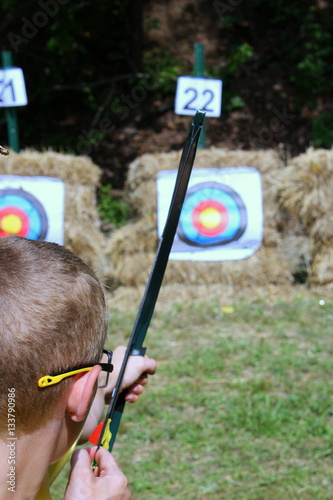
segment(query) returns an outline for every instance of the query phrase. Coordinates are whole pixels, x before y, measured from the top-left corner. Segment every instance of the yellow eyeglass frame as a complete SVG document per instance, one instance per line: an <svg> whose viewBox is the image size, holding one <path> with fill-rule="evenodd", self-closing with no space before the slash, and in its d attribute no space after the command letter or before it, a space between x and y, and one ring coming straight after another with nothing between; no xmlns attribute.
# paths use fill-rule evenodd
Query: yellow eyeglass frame
<svg viewBox="0 0 333 500"><path fill-rule="evenodd" d="M113 372L113 366L111 362L113 353L111 351L103 349L103 353L107 354L108 358L108 363L97 363L94 365L80 367L71 369L72 370L61 372L63 373L52 375L46 375L42 377L38 380L38 387L43 388L53 385L57 384L65 378L73 376L77 374L86 372L91 371L93 367L97 365L101 366L102 370L107 372L107 377L105 385L98 387L101 388L106 387L108 383L109 373Z"/></svg>
<svg viewBox="0 0 333 500"><path fill-rule="evenodd" d="M38 381L38 386L42 388L56 384L63 380L65 378L73 376L79 373L82 373L90 371L93 367L94 366L89 366L91 367L87 367L75 370L57 375L51 376L53 375L48 375L41 377Z"/></svg>

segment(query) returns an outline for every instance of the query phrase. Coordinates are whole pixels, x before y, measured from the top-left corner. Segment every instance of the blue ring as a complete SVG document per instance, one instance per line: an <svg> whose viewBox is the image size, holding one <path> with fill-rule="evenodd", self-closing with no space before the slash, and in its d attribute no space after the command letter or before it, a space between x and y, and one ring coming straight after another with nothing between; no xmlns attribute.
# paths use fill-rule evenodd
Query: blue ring
<svg viewBox="0 0 333 500"><path fill-rule="evenodd" d="M247 225L247 213L245 205L242 199L237 192L228 186L217 182L205 182L194 185L189 190L184 202L177 231L178 237L189 245L198 246L208 246L225 245L233 241L237 241L241 237L245 230ZM199 203L209 199L217 201L223 205L227 210L229 216L229 220L226 228L217 235L209 236L201 234L194 225L192 219L192 215L195 208Z"/></svg>
<svg viewBox="0 0 333 500"><path fill-rule="evenodd" d="M31 194L21 189L6 189L4 190L0 190L0 209L8 206L12 206L21 209L28 217L30 224L29 230L25 238L33 240L44 240L48 229L48 219L45 210L39 201Z"/></svg>

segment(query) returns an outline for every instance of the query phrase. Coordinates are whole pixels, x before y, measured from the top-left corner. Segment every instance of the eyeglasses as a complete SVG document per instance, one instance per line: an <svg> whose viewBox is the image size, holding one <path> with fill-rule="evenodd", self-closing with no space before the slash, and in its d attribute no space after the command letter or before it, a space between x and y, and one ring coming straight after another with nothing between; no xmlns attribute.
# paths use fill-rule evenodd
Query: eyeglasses
<svg viewBox="0 0 333 500"><path fill-rule="evenodd" d="M106 378L104 382L98 385L98 388L104 388L108 385L109 375L113 370L113 366L111 363L113 352L108 350L103 349L103 353L107 355L108 359L108 363L97 363L94 365L87 365L75 367L69 370L64 371L57 374L42 376L38 381L38 386L42 388L59 383L61 381L65 378L73 376L79 373L89 372L93 367L97 365L101 366L102 371L106 372Z"/></svg>

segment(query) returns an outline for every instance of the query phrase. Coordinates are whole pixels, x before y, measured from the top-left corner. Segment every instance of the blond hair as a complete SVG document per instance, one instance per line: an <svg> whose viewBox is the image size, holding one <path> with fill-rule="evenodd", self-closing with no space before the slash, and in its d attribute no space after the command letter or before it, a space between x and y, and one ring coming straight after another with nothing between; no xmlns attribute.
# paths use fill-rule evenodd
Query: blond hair
<svg viewBox="0 0 333 500"><path fill-rule="evenodd" d="M103 288L92 270L80 259L67 249L54 243L34 241L15 236L0 238L0 346L1 350L0 363L0 434L7 428L7 404L8 392L15 391L15 415L17 431L30 432L44 423L66 392L73 379L64 380L57 385L45 388L38 388L38 379L45 375L59 372L80 365L97 363L101 357L107 330L107 309Z"/></svg>

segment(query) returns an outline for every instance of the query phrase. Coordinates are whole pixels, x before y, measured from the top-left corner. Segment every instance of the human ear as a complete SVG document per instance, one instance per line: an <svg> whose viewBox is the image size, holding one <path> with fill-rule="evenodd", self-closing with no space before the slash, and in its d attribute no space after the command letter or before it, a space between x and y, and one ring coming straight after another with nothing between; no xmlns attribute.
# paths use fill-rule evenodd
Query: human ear
<svg viewBox="0 0 333 500"><path fill-rule="evenodd" d="M88 372L77 374L75 377L67 399L67 409L72 420L76 422L79 422L85 419L89 410L92 401L95 394L96 384L101 368L98 364Z"/></svg>

